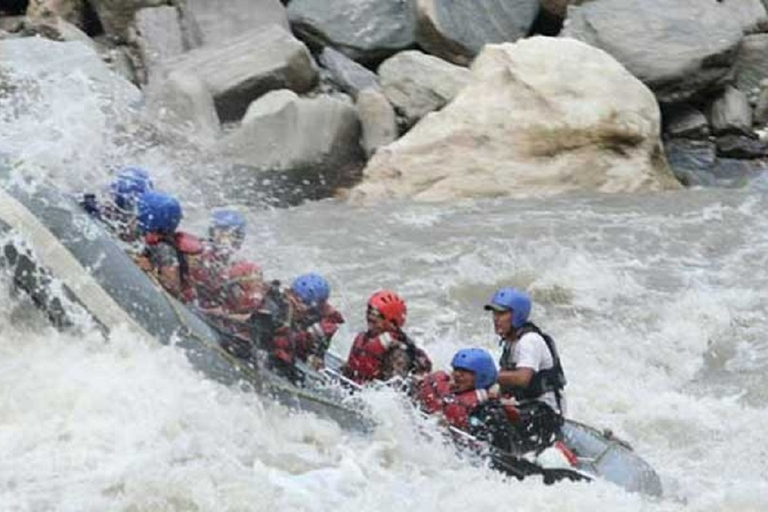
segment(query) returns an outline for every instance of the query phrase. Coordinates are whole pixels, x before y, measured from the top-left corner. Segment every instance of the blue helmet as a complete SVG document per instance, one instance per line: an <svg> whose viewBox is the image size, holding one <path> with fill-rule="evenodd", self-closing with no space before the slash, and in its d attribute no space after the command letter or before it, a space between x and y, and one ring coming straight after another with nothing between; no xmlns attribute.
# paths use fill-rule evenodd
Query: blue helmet
<svg viewBox="0 0 768 512"><path fill-rule="evenodd" d="M519 328L523 326L528 320L532 305L530 297L526 292L512 287L505 287L496 291L490 303L485 305L484 309L487 311L513 311L512 323L512 327Z"/></svg>
<svg viewBox="0 0 768 512"><path fill-rule="evenodd" d="M235 231L244 235L244 231L246 226L246 221L242 214L235 210L229 209L219 209L212 212L210 219L209 231L211 235L213 231L218 229Z"/></svg>
<svg viewBox="0 0 768 512"><path fill-rule="evenodd" d="M138 204L138 225L140 230L145 233L151 232L162 233L171 233L175 231L181 221L182 215L181 206L176 198L168 194L160 192L150 191L139 197Z"/></svg>
<svg viewBox="0 0 768 512"><path fill-rule="evenodd" d="M475 374L475 389L486 389L493 385L497 380L498 372L494 361L491 355L485 350L478 348L467 348L458 351L454 356L450 365L455 369L465 370Z"/></svg>
<svg viewBox="0 0 768 512"><path fill-rule="evenodd" d="M327 300L330 295L330 285L323 277L315 273L310 273L299 276L295 279L291 286L291 290L306 304L311 305L316 305Z"/></svg>
<svg viewBox="0 0 768 512"><path fill-rule="evenodd" d="M120 171L110 184L110 191L115 205L121 209L126 210L132 210L136 205L136 201L138 197L147 192L153 190L153 184L147 171L141 168L135 167L126 167Z"/></svg>

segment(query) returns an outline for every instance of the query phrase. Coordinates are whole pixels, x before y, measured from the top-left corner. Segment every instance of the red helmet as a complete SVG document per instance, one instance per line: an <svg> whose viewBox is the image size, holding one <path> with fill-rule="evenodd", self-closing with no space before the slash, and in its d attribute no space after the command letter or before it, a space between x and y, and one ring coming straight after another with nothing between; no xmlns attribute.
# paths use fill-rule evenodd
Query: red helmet
<svg viewBox="0 0 768 512"><path fill-rule="evenodd" d="M368 307L377 310L382 316L386 320L397 328L402 328L406 320L407 309L404 301L394 292L387 290L383 290L375 293L369 298Z"/></svg>

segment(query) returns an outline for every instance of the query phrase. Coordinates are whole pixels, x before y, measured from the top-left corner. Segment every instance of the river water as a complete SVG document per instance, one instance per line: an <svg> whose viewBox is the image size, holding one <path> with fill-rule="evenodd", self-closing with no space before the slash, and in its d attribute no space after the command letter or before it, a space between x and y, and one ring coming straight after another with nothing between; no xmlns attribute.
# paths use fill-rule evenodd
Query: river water
<svg viewBox="0 0 768 512"><path fill-rule="evenodd" d="M363 327L366 296L383 286L397 290L409 303L408 331L428 350L438 368L445 368L455 350L472 344L499 353L484 303L501 284L527 287L536 299L532 318L558 342L568 379L569 416L596 426L611 428L658 469L666 496L657 500L630 494L606 482L545 486L536 480L513 481L457 458L450 448L417 433L416 421L398 396L388 391L368 391L365 397L381 426L370 436L357 436L324 419L292 412L252 394L216 384L196 373L178 349L144 344L119 331L107 343L85 322L79 334L60 334L45 324L22 297L14 295L4 275L0 284L0 511L256 511L295 510L318 511L465 510L768 511L768 378L768 273L768 199L759 183L742 190L691 190L644 196L587 195L553 199L464 201L448 205L392 203L363 208L328 200L289 209L250 211L246 256L262 264L268 277L288 280L300 272L321 271L333 285L332 301L348 318L331 349L345 355L357 330ZM222 200L188 178L189 160L123 131L115 136L102 118L62 97L44 107L59 115L40 116L39 105L0 119L0 150L22 156L23 165L69 190L107 181L105 162L144 164L152 168L160 187L178 193L187 207L186 229L204 231L206 204ZM205 173L215 183L217 170L210 166Z"/></svg>

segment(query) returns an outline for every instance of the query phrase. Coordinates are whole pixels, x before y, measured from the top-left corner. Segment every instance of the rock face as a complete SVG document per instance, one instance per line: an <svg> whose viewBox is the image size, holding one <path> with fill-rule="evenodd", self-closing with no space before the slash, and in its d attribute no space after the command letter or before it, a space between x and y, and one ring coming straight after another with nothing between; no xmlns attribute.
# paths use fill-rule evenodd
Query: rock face
<svg viewBox="0 0 768 512"><path fill-rule="evenodd" d="M364 171L364 181L350 193L353 200L404 197L433 201L470 197L549 195L582 190L609 192L651 191L679 187L664 159L660 139L660 113L653 94L608 54L583 43L569 39L533 37L514 44L488 45L472 65L473 79L447 107L421 120L407 135L394 143L378 150Z"/></svg>
<svg viewBox="0 0 768 512"><path fill-rule="evenodd" d="M471 74L467 69L450 63L436 57L414 50L399 53L383 62L378 70L384 93L391 103L404 117L410 126L430 112L440 109L452 99L470 80Z"/></svg>
<svg viewBox="0 0 768 512"><path fill-rule="evenodd" d="M152 81L154 76L159 72L164 61L182 54L185 50L184 40L181 29L178 12L175 7L165 6L154 8L144 8L137 12L135 19L135 23L138 39L137 44L147 76L147 81Z"/></svg>
<svg viewBox="0 0 768 512"><path fill-rule="evenodd" d="M744 37L740 46L735 65L736 84L739 89L750 97L756 98L759 92L760 82L768 77L768 34L756 34Z"/></svg>
<svg viewBox="0 0 768 512"><path fill-rule="evenodd" d="M185 12L191 16L198 28L202 45L213 45L221 43L232 37L247 31L273 24L289 30L287 11L279 0L186 0L186 7Z"/></svg>
<svg viewBox="0 0 768 512"><path fill-rule="evenodd" d="M768 16L766 12L766 7L763 5L762 0L720 0L724 7L735 17L739 20L745 33L749 33L759 30L768 22Z"/></svg>
<svg viewBox="0 0 768 512"><path fill-rule="evenodd" d="M330 47L325 47L318 57L318 62L331 73L333 79L339 86L343 90L347 93L356 98L359 93L366 89L380 89L378 78L376 74L339 52Z"/></svg>
<svg viewBox="0 0 768 512"><path fill-rule="evenodd" d="M227 178L235 193L242 193L244 189L269 193L277 197L285 197L287 188L294 189L302 187L315 198L331 195L333 189L340 186L349 186L358 175L363 162L363 154L360 144L360 125L355 107L350 103L331 97L301 98L292 91L284 89L270 92L251 104L239 128L219 141L216 149L227 161L242 165Z"/></svg>
<svg viewBox="0 0 768 512"><path fill-rule="evenodd" d="M167 0L89 0L89 4L93 7L101 23L106 34L120 40L129 40L129 29L134 19L135 13L141 9L147 7L156 7L168 4Z"/></svg>
<svg viewBox="0 0 768 512"><path fill-rule="evenodd" d="M367 89L360 92L356 98L356 105L361 124L362 135L361 140L361 145L367 156L371 155L379 148L395 141L398 133L395 111L385 96L376 89Z"/></svg>
<svg viewBox="0 0 768 512"><path fill-rule="evenodd" d="M719 135L729 133L749 135L751 133L752 119L752 111L745 94L734 87L728 86L720 97L711 104L710 120L714 133Z"/></svg>
<svg viewBox="0 0 768 512"><path fill-rule="evenodd" d="M711 88L719 88L727 78L743 33L741 21L724 5L713 1L689 0L600 0L569 8L566 24L561 35L581 40L606 51L653 90L660 102L669 103L681 102Z"/></svg>
<svg viewBox="0 0 768 512"><path fill-rule="evenodd" d="M430 53L458 64L468 64L487 43L513 42L527 35L536 18L539 8L538 0L475 0L467 2L448 0L417 0L418 16L417 42Z"/></svg>
<svg viewBox="0 0 768 512"><path fill-rule="evenodd" d="M271 25L265 28L256 29L227 40L219 45L200 48L187 53L168 65L168 74L179 72L185 75L195 75L204 82L214 99L219 117L223 121L240 119L251 102L266 92L284 87L300 92L307 92L314 84L318 75L311 56L303 44L279 26Z"/></svg>
<svg viewBox="0 0 768 512"><path fill-rule="evenodd" d="M311 0L292 0L288 8L290 21L295 31L301 39L320 46L330 45L356 61L367 63L376 62L400 50L415 46L416 16L412 0Z"/></svg>

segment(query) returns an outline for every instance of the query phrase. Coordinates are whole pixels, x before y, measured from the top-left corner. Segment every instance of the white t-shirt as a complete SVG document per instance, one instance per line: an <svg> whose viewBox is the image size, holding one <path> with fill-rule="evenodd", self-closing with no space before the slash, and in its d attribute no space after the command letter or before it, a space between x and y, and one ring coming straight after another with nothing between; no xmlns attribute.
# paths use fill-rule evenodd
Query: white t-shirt
<svg viewBox="0 0 768 512"><path fill-rule="evenodd" d="M554 364L552 356L544 339L538 334L534 332L528 332L515 342L512 348L512 362L514 362L517 368L530 368L535 372L553 368ZM548 391L537 399L545 403L557 411L558 409L556 397L554 391ZM560 391L563 409L565 408L563 390ZM564 409L561 413L565 413Z"/></svg>

